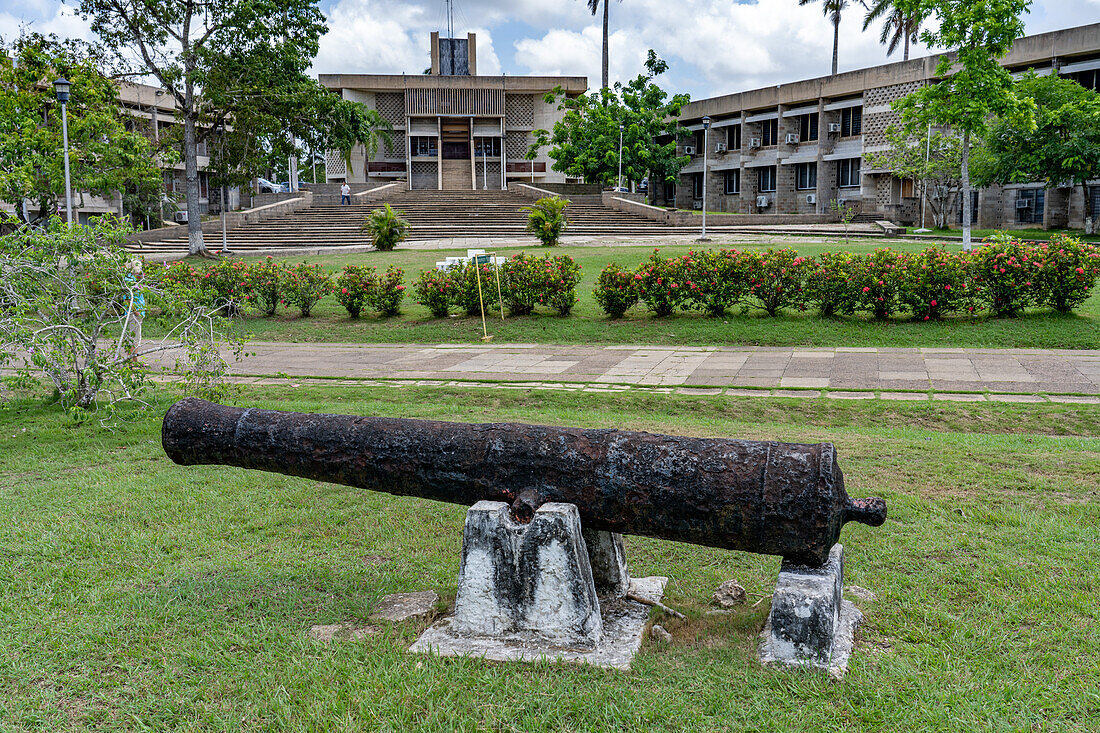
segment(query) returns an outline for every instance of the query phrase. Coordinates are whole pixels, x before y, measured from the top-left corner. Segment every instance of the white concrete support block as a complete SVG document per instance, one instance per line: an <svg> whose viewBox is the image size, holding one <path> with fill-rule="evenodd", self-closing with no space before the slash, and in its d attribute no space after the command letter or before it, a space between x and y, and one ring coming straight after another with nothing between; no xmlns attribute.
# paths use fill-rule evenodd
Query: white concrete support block
<svg viewBox="0 0 1100 733"><path fill-rule="evenodd" d="M463 554L453 624L455 633L495 637L516 634L540 638L551 644L593 649L602 637L600 606L576 507L572 504L548 503L540 507L528 525L513 520L508 504L500 502L481 501L469 510L464 531Z"/></svg>
<svg viewBox="0 0 1100 733"><path fill-rule="evenodd" d="M630 579L622 536L618 533L583 529L582 533L587 549L596 592L601 597L623 597L628 591Z"/></svg>
<svg viewBox="0 0 1100 733"><path fill-rule="evenodd" d="M862 619L862 614L853 604L843 599L843 547L838 543L832 548L828 561L819 568L798 565L785 561L781 568L759 651L761 661L766 664L782 664L826 669L835 675L843 675L852 650L855 629Z"/></svg>

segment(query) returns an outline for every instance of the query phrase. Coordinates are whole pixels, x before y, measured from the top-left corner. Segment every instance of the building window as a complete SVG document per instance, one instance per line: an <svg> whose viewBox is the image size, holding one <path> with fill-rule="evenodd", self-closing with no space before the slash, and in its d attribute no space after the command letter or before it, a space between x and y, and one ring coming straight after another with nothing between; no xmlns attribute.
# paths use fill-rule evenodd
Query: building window
<svg viewBox="0 0 1100 733"><path fill-rule="evenodd" d="M814 141L819 140L819 118L817 112L813 113L800 115L798 118L798 127L801 142Z"/></svg>
<svg viewBox="0 0 1100 733"><path fill-rule="evenodd" d="M410 137L410 148L412 157L437 157L438 153L437 141L437 137L419 136Z"/></svg>
<svg viewBox="0 0 1100 733"><path fill-rule="evenodd" d="M971 225L976 225L978 222L978 214L979 194L979 190L971 190L970 194L971 200ZM960 194L957 221L960 225L963 223L963 201Z"/></svg>
<svg viewBox="0 0 1100 733"><path fill-rule="evenodd" d="M486 157L497 158L501 157L502 151L500 138L490 137L483 137L479 138L475 138L475 157Z"/></svg>
<svg viewBox="0 0 1100 733"><path fill-rule="evenodd" d="M900 194L901 198L911 198L915 197L915 188L914 179L901 179Z"/></svg>
<svg viewBox="0 0 1100 733"><path fill-rule="evenodd" d="M676 187L675 183L670 181L664 183L664 195L665 201L675 201L676 191Z"/></svg>
<svg viewBox="0 0 1100 733"><path fill-rule="evenodd" d="M725 186L724 190L726 195L735 195L740 193L740 170L735 169L726 171L724 176L725 180Z"/></svg>
<svg viewBox="0 0 1100 733"><path fill-rule="evenodd" d="M1064 77L1075 81L1085 88L1100 92L1100 70L1088 70L1069 74Z"/></svg>
<svg viewBox="0 0 1100 733"><path fill-rule="evenodd" d="M776 191L776 165L758 168L758 190L761 192L772 192Z"/></svg>
<svg viewBox="0 0 1100 733"><path fill-rule="evenodd" d="M846 137L857 136L861 134L862 126L862 107L858 106L841 110L841 136Z"/></svg>
<svg viewBox="0 0 1100 733"><path fill-rule="evenodd" d="M796 165L796 184L798 190L807 190L816 189L817 185L817 163L801 163Z"/></svg>
<svg viewBox="0 0 1100 733"><path fill-rule="evenodd" d="M702 173L693 174L693 199L703 199L703 183L704 179Z"/></svg>
<svg viewBox="0 0 1100 733"><path fill-rule="evenodd" d="M727 145L729 150L739 150L742 146L742 140L741 125L735 125L727 128Z"/></svg>
<svg viewBox="0 0 1100 733"><path fill-rule="evenodd" d="M861 158L851 158L837 161L837 176L838 186L844 188L860 187L860 176Z"/></svg>
<svg viewBox="0 0 1100 733"><path fill-rule="evenodd" d="M1016 206L1016 222L1022 224L1042 224L1044 220L1045 189L1039 188L1037 189L1022 189L1017 191Z"/></svg>
<svg viewBox="0 0 1100 733"><path fill-rule="evenodd" d="M773 146L777 145L778 133L778 119L764 120L761 125L762 129L762 146Z"/></svg>

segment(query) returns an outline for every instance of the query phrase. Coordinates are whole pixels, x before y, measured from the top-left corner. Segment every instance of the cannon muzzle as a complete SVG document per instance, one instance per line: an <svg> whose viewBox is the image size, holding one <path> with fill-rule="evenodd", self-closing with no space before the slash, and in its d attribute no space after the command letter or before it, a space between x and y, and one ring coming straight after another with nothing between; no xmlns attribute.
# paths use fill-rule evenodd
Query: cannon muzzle
<svg viewBox="0 0 1100 733"><path fill-rule="evenodd" d="M393 418L314 414L228 407L189 397L170 408L163 422L162 439L167 456L180 465L226 465L471 506L481 500L506 501L522 521L546 501L576 504L586 528L776 555L806 565L823 565L847 521L879 526L886 519L886 503L880 498L849 500L833 444L797 444L669 436L611 429L564 428L518 424L473 424Z"/></svg>

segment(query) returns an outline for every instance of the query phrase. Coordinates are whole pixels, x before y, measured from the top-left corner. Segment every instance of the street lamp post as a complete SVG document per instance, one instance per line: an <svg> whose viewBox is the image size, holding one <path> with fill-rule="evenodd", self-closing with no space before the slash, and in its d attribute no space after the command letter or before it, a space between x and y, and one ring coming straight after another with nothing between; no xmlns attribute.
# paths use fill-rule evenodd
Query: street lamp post
<svg viewBox="0 0 1100 733"><path fill-rule="evenodd" d="M702 119L702 123L704 134L704 142L703 180L702 225L700 241L707 241L706 230L707 202L708 153L709 137L709 129L711 122L711 118L705 115Z"/></svg>
<svg viewBox="0 0 1100 733"><path fill-rule="evenodd" d="M618 167L617 192L622 190L622 162L623 138L625 127L622 123L619 126L620 135L618 159Z"/></svg>
<svg viewBox="0 0 1100 733"><path fill-rule="evenodd" d="M70 96L70 82L63 78L59 78L53 82L56 97L61 104L63 135L65 181L67 216L67 223L71 226L73 222L73 214L70 175L70 166L68 150L67 119L67 102Z"/></svg>

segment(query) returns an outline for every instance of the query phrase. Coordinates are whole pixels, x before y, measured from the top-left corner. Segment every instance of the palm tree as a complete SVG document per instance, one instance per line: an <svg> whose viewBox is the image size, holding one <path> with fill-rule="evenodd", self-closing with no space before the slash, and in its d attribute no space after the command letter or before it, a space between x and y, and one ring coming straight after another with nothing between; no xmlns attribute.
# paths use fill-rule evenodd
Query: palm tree
<svg viewBox="0 0 1100 733"><path fill-rule="evenodd" d="M841 20L841 13L848 5L847 0L821 0L823 7L823 13L830 21L834 28L834 34L832 64L832 75L836 75L838 66L839 25ZM799 6L807 5L817 0L799 0Z"/></svg>
<svg viewBox="0 0 1100 733"><path fill-rule="evenodd" d="M923 17L912 10L902 9L895 0L872 0L870 5L862 1L867 11L863 23L864 32L876 20L884 20L880 36L880 43L887 46L887 56L892 55L897 49L899 45L903 45L903 60L909 60L910 43L917 39Z"/></svg>
<svg viewBox="0 0 1100 733"><path fill-rule="evenodd" d="M602 58L602 88L609 88L609 0L602 0L603 10L603 35ZM598 11L601 4L601 0L587 0L588 8L594 17Z"/></svg>

